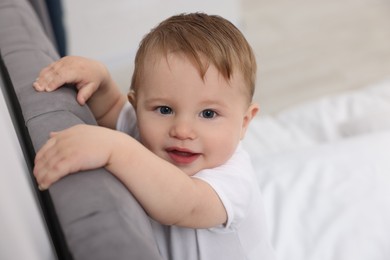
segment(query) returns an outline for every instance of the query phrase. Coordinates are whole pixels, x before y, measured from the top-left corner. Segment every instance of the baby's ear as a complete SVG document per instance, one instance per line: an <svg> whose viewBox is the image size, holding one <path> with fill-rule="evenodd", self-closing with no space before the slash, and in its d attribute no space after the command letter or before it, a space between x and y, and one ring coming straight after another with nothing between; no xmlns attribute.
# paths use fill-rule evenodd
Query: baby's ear
<svg viewBox="0 0 390 260"><path fill-rule="evenodd" d="M241 133L241 139L243 139L250 123L253 118L254 118L259 111L260 109L258 105L254 103L252 103L248 108L244 116L242 128Z"/></svg>
<svg viewBox="0 0 390 260"><path fill-rule="evenodd" d="M128 94L127 93L128 100L132 105L134 108L135 110L136 108L136 94L134 90L130 90Z"/></svg>

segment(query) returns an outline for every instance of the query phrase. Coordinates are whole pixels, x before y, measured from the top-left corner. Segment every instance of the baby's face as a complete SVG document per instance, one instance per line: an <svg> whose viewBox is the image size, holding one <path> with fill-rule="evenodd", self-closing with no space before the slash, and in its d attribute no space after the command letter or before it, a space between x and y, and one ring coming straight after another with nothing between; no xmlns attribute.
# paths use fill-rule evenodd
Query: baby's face
<svg viewBox="0 0 390 260"><path fill-rule="evenodd" d="M258 110L257 105L248 105L243 79L239 76L232 78L228 83L213 65L209 67L203 80L194 64L182 55L176 54L170 54L167 59L163 57L155 62L149 62L145 71L142 81L137 90L137 114L141 140L144 145L155 154L180 168L190 176L203 169L216 167L226 162L231 156L242 138L249 123Z"/></svg>

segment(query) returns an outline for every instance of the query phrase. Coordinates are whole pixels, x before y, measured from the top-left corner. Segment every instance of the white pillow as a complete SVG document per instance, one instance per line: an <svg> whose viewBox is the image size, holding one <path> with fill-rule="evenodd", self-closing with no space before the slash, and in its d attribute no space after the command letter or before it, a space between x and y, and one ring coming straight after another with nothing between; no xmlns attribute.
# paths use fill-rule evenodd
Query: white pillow
<svg viewBox="0 0 390 260"><path fill-rule="evenodd" d="M340 125L354 118L362 118L368 115L375 114L381 111L390 111L390 79L377 84L363 88L344 92L336 95L327 96L322 98L301 104L276 115L277 120L284 124L293 124L299 126L302 132L304 132L312 139L317 142L332 142L344 137L344 133L340 132Z"/></svg>
<svg viewBox="0 0 390 260"><path fill-rule="evenodd" d="M302 131L299 125L291 124L284 124L272 116L259 116L253 119L243 141L243 145L250 154L263 155L295 150L302 147L313 146L315 143L306 133Z"/></svg>
<svg viewBox="0 0 390 260"><path fill-rule="evenodd" d="M340 125L340 133L345 137L349 137L363 134L367 134L376 132L385 131L390 131L390 110L386 111L369 114L358 118L352 119Z"/></svg>

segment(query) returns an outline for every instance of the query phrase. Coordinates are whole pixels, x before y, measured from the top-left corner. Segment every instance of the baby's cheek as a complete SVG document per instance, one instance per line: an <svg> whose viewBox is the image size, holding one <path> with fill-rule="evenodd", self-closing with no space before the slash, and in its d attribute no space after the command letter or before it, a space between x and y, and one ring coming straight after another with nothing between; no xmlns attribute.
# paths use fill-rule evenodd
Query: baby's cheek
<svg viewBox="0 0 390 260"><path fill-rule="evenodd" d="M210 154L211 154L210 159L211 166L216 167L221 165L225 163L230 159L234 152L237 146L235 143L231 142L221 142L218 144L214 144L211 149Z"/></svg>

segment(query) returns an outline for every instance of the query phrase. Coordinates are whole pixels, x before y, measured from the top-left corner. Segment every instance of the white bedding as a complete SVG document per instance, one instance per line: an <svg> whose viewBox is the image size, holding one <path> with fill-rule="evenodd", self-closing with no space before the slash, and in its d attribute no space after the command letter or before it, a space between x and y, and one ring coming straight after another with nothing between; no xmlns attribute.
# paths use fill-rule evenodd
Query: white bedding
<svg viewBox="0 0 390 260"><path fill-rule="evenodd" d="M390 260L390 254L390 80L376 85L331 97L327 97L289 109L274 116L261 116L255 119L244 141L245 145L253 157L253 161L258 177L259 184L262 189L272 241L279 260Z"/></svg>

